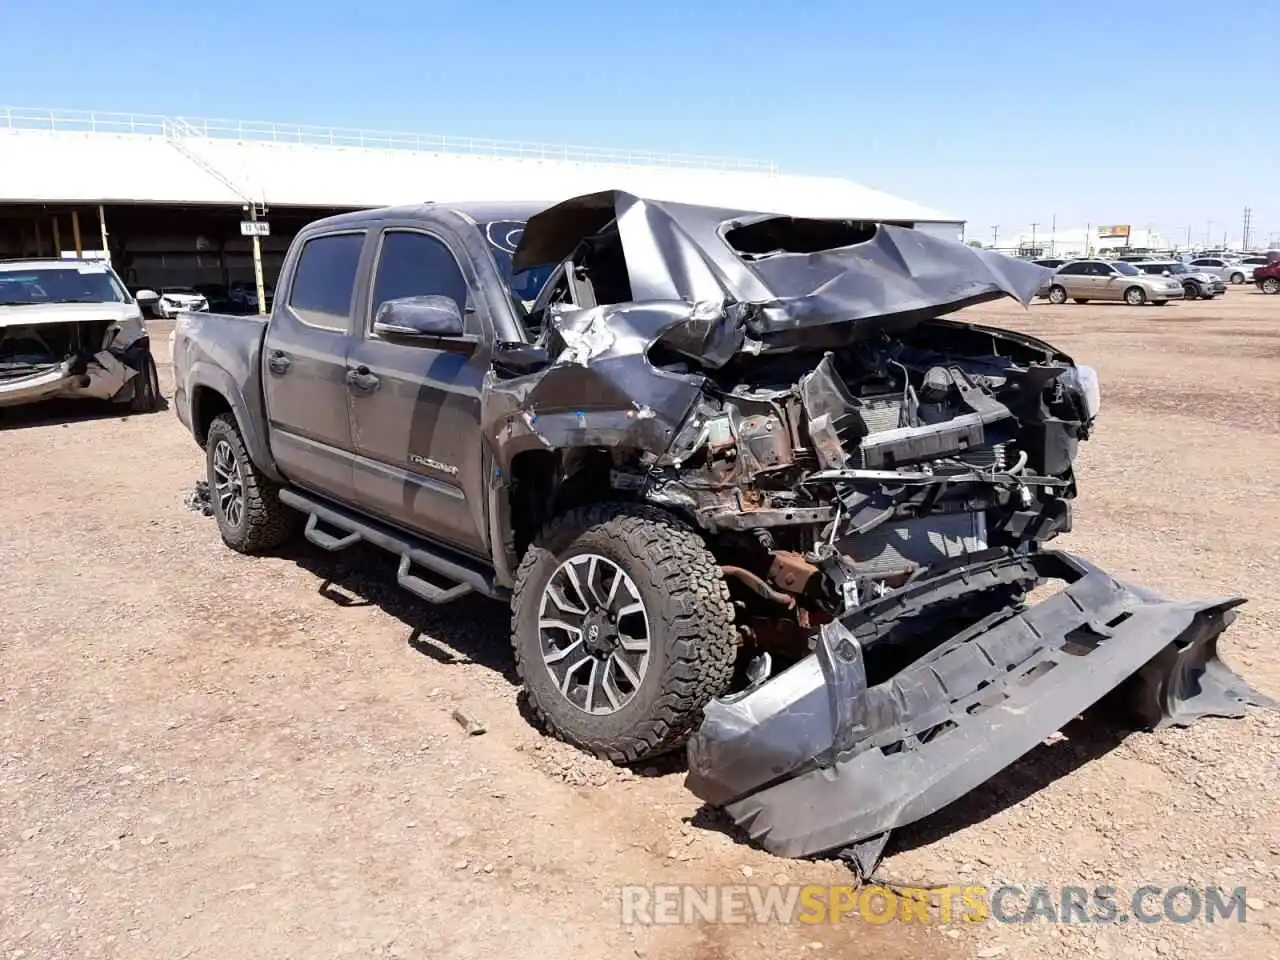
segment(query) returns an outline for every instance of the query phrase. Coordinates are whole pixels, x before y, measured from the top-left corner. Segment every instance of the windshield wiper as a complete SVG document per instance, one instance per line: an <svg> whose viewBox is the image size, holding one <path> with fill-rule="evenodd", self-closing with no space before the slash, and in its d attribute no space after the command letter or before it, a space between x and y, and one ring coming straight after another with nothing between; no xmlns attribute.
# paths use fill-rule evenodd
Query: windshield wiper
<svg viewBox="0 0 1280 960"><path fill-rule="evenodd" d="M102 304L111 303L117 303L120 301L106 300L99 298L59 298L48 302L61 304L86 303Z"/></svg>
<svg viewBox="0 0 1280 960"><path fill-rule="evenodd" d="M30 301L0 300L0 306L12 306L33 305L37 302Z"/></svg>

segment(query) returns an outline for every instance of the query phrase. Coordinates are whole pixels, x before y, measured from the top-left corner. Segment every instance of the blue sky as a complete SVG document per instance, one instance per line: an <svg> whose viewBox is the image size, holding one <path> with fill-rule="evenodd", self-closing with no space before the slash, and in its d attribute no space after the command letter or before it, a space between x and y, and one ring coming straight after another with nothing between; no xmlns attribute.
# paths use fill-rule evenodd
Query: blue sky
<svg viewBox="0 0 1280 960"><path fill-rule="evenodd" d="M971 234L989 239L993 223L1005 236L1056 216L1059 227L1124 222L1203 240L1210 219L1216 236L1239 234L1242 207L1254 207L1254 235L1280 232L1280 131L1274 105L1280 89L1280 2L1229 6L1136 0L1081 5L1036 2L884 2L668 0L525 3L503 0L406 3L273 0L194 3L125 1L45 4L0 0L4 39L0 68L0 104L290 121L773 159L787 171L842 175L968 218Z"/></svg>

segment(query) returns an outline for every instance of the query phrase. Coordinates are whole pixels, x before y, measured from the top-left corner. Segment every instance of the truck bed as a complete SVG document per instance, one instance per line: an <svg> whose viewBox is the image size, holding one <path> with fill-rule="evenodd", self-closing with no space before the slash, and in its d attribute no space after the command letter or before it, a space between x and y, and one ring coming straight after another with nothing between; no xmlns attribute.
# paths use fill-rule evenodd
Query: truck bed
<svg viewBox="0 0 1280 960"><path fill-rule="evenodd" d="M267 327L267 316L246 316L207 312L181 313L176 321L171 339L175 384L175 405L180 421L193 428L192 384L215 387L230 400L241 424L265 424L261 353ZM265 436L259 440L265 444Z"/></svg>

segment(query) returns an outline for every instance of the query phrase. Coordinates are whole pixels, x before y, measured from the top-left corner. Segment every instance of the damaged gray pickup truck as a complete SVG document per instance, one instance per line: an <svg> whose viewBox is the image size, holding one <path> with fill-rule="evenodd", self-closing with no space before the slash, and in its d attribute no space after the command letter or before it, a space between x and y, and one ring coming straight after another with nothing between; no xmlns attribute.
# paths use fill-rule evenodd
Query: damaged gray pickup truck
<svg viewBox="0 0 1280 960"><path fill-rule="evenodd" d="M126 404L135 412L151 412L161 405L159 382L140 305L130 295L109 265L94 260L0 260L0 409L58 398L100 399Z"/></svg>
<svg viewBox="0 0 1280 960"><path fill-rule="evenodd" d="M514 656L533 711L554 734L615 762L632 762L688 742L690 789L727 812L768 850L794 857L843 850L874 860L891 829L931 813L993 775L1118 686L1148 723L1181 722L1263 701L1216 658L1216 641L1242 599L1171 602L1044 545L1070 527L1074 455L1100 410L1096 374L1035 337L942 318L957 309L1007 296L1027 303L1048 271L899 226L674 205L606 191L555 205L435 204L341 215L307 226L288 252L269 321L199 313L181 317L174 333L177 412L206 451L215 517L226 543L244 552L274 548L298 530L329 551L366 541L398 554L400 585L435 603L475 592L511 601ZM1034 605L1027 594L1050 579L1064 589Z"/></svg>

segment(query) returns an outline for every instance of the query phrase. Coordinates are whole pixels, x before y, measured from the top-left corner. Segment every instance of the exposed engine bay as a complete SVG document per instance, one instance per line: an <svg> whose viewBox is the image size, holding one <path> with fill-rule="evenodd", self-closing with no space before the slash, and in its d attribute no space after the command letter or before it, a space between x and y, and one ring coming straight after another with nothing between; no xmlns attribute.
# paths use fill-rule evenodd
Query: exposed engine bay
<svg viewBox="0 0 1280 960"><path fill-rule="evenodd" d="M749 357L722 368L669 450L648 474L644 493L649 499L685 510L699 520L726 561L726 572L760 600L751 612L776 620L791 611L802 631L900 587L935 564L979 555L991 548L1024 550L1070 528L1073 455L1097 412L1099 397L1094 372L1020 338L947 321L930 321L894 338L882 337L818 356L794 351L775 358Z"/></svg>
<svg viewBox="0 0 1280 960"><path fill-rule="evenodd" d="M800 219L652 202L617 191L569 200L530 219L514 258L517 269L559 262L528 316L531 343L499 350L482 399L482 427L494 446L500 479L530 511L591 485L593 497L642 499L680 516L701 532L728 584L742 641L736 684L705 708L703 724L689 742L689 788L725 811L768 850L790 857L843 850L868 872L893 828L928 815L978 785L1113 690L1123 689L1140 721L1153 726L1272 705L1217 659L1216 642L1242 598L1180 603L1115 580L1086 561L1043 545L1071 527L1075 456L1100 410L1096 372L1032 336L943 318L962 307L1007 296L1028 303L1049 270L893 225ZM557 481L521 498L522 456L552 458ZM1064 583L1061 593L1030 605L1028 593L1050 579Z"/></svg>

